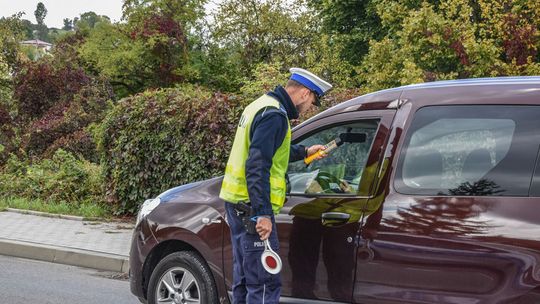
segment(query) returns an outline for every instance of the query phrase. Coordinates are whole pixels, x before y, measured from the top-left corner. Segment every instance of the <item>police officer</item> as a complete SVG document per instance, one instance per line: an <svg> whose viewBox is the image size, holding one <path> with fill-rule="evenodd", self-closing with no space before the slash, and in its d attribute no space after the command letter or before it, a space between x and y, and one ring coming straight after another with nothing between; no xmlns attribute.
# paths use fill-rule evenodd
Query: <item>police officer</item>
<svg viewBox="0 0 540 304"><path fill-rule="evenodd" d="M274 90L260 97L245 108L239 121L233 145L226 168L220 196L225 202L233 249L233 304L246 303L252 304L261 303L271 304L279 302L281 283L279 274L273 275L266 272L263 267L260 258L264 250L264 240L268 239L273 250L278 252L279 243L274 218L284 204L286 188L286 173L289 161L300 160L325 148L321 145L306 147L299 145L291 145L291 133L290 120L299 118L299 114L307 112L313 105L320 106L319 98L333 87L327 82L306 70L298 68L290 68L291 76L285 87L277 86Z"/></svg>

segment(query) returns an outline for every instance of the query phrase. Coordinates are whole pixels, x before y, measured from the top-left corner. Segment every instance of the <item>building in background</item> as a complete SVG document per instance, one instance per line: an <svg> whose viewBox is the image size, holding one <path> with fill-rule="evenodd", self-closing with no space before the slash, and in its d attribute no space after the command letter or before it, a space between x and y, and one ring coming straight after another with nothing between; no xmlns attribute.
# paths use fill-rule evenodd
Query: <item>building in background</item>
<svg viewBox="0 0 540 304"><path fill-rule="evenodd" d="M33 40L28 40L20 42L22 45L31 46L32 46L43 51L48 52L51 50L52 46L53 45L49 43L41 40L35 39Z"/></svg>
<svg viewBox="0 0 540 304"><path fill-rule="evenodd" d="M33 60L37 60L41 58L46 55L50 55L51 50L53 46L53 44L37 39L33 39L35 40L28 40L20 42L20 43L23 47L23 51L29 59Z"/></svg>

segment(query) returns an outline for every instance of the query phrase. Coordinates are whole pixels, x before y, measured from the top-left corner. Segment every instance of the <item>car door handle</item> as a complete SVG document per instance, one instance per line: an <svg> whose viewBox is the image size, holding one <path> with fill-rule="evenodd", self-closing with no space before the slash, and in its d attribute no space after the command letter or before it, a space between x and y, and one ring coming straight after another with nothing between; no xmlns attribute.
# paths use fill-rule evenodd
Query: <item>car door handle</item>
<svg viewBox="0 0 540 304"><path fill-rule="evenodd" d="M322 223L324 226L328 226L332 227L335 226L339 226L347 223L351 216L351 215L347 213L337 212L327 212L321 214Z"/></svg>
<svg viewBox="0 0 540 304"><path fill-rule="evenodd" d="M322 219L333 220L347 220L350 218L350 214L346 213L336 212L327 212L322 214Z"/></svg>
<svg viewBox="0 0 540 304"><path fill-rule="evenodd" d="M221 220L219 219L215 219L211 220L211 219L206 217L201 219L202 223L206 225L213 224L217 224L221 223Z"/></svg>

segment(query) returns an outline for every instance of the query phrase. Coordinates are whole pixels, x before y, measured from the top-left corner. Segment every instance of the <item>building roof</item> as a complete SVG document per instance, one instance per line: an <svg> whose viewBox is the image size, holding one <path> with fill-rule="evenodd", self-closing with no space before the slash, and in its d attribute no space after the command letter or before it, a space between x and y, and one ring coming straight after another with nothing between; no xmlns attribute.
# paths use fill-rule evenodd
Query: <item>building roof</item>
<svg viewBox="0 0 540 304"><path fill-rule="evenodd" d="M41 40L35 39L33 40L28 40L20 42L21 44L28 45L43 46L47 46L51 47L53 45L49 43Z"/></svg>

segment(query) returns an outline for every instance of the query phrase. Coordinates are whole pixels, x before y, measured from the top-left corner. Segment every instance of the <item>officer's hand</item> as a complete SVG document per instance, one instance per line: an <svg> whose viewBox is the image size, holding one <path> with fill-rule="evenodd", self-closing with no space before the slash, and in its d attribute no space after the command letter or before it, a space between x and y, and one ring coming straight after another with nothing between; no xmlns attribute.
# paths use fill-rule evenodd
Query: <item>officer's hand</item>
<svg viewBox="0 0 540 304"><path fill-rule="evenodd" d="M307 149L307 157L308 157L317 152L325 149L324 145L317 145L319 144L311 146ZM320 153L320 155L314 160L318 160L323 158L327 156L327 154L325 153Z"/></svg>
<svg viewBox="0 0 540 304"><path fill-rule="evenodd" d="M259 235L261 240L263 241L269 238L270 235L272 230L272 223L270 218L262 217L258 217L257 220L256 230Z"/></svg>

